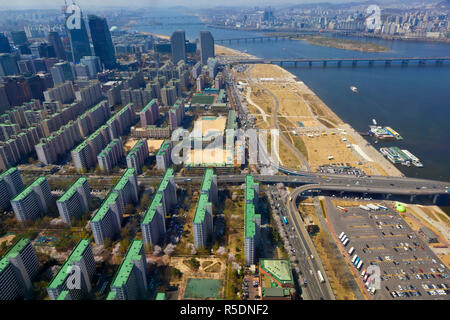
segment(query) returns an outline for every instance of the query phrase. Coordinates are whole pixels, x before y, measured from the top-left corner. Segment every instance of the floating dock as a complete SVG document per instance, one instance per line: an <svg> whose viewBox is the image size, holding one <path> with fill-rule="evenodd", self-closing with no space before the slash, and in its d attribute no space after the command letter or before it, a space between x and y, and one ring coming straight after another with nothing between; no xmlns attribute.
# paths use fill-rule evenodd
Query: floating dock
<svg viewBox="0 0 450 320"><path fill-rule="evenodd" d="M370 127L370 132L372 132L378 139L383 140L403 140L403 138L400 134L390 127L386 127L376 126L373 125L368 127Z"/></svg>
<svg viewBox="0 0 450 320"><path fill-rule="evenodd" d="M385 156L394 164L400 164L405 165L410 167L411 163L417 167L423 167L423 165L418 158L411 153L407 150L401 150L400 148L396 147L392 147L388 148L380 148L380 152Z"/></svg>

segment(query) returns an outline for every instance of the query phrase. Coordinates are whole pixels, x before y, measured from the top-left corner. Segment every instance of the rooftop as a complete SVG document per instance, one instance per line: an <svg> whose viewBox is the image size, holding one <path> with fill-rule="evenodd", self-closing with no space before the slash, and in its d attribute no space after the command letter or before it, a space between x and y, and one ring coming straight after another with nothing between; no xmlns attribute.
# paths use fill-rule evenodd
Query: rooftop
<svg viewBox="0 0 450 320"><path fill-rule="evenodd" d="M78 188L82 187L87 180L85 177L81 177L75 181L66 191L57 201L58 202L63 202L67 201L76 193Z"/></svg>
<svg viewBox="0 0 450 320"><path fill-rule="evenodd" d="M167 187L170 179L174 177L174 169L172 168L168 168L165 173L162 180L161 181L159 186L158 187L157 192L163 192Z"/></svg>
<svg viewBox="0 0 450 320"><path fill-rule="evenodd" d="M199 223L203 223L205 217L206 211L206 207L212 204L208 201L209 195L207 194L201 194L198 200L198 201L194 217L194 221L193 222L194 224Z"/></svg>
<svg viewBox="0 0 450 320"><path fill-rule="evenodd" d="M111 287L122 287L127 281L129 277L134 266L134 261L142 259L141 258L140 252L143 247L143 242L140 240L134 240L128 249L126 255L119 268L112 282Z"/></svg>
<svg viewBox="0 0 450 320"><path fill-rule="evenodd" d="M12 167L10 168L6 171L0 174L0 179L1 179L5 176L10 175L19 170L15 167Z"/></svg>
<svg viewBox="0 0 450 320"><path fill-rule="evenodd" d="M157 156L163 155L170 147L170 142L169 140L165 140L158 151L156 155Z"/></svg>
<svg viewBox="0 0 450 320"><path fill-rule="evenodd" d="M264 271L270 275L277 281L282 284L294 284L293 279L291 268L289 260L281 259L260 259L260 266Z"/></svg>
<svg viewBox="0 0 450 320"><path fill-rule="evenodd" d="M94 216L91 220L91 222L98 222L102 220L108 211L110 207L110 205L116 202L118 197L118 193L113 191L108 194L108 195L102 203L100 207L97 211Z"/></svg>
<svg viewBox="0 0 450 320"><path fill-rule="evenodd" d="M205 170L204 178L202 184L201 191L209 191L211 187L212 181L213 176L214 177L214 170L209 168Z"/></svg>
<svg viewBox="0 0 450 320"><path fill-rule="evenodd" d="M121 190L125 187L129 180L128 178L131 176L135 176L136 170L133 168L127 168L122 176L116 184L113 189L115 191Z"/></svg>
<svg viewBox="0 0 450 320"><path fill-rule="evenodd" d="M155 215L157 207L162 206L162 194L159 192L157 192L153 198L151 204L148 208L144 217L142 224L146 224L150 223L153 219Z"/></svg>
<svg viewBox="0 0 450 320"><path fill-rule="evenodd" d="M73 262L76 262L81 260L86 249L90 244L89 239L83 239L79 241L79 242L68 258L62 266L56 275L49 284L47 288L53 288L55 289L61 286L66 279L68 275L68 267L72 265Z"/></svg>
<svg viewBox="0 0 450 320"><path fill-rule="evenodd" d="M20 193L13 199L10 201L20 201L27 197L33 190L34 187L36 187L40 186L43 182L47 181L46 177L42 176L41 176L28 186Z"/></svg>

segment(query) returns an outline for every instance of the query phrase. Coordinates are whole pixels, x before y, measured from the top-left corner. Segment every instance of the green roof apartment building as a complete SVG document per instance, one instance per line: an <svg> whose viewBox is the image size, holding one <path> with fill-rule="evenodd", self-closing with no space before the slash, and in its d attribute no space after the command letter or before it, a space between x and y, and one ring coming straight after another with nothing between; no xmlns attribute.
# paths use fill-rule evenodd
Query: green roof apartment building
<svg viewBox="0 0 450 320"><path fill-rule="evenodd" d="M96 244L101 245L106 238L113 239L119 234L124 210L127 203L136 203L138 200L138 190L136 172L134 169L127 169L108 195L91 220L90 223L94 238Z"/></svg>
<svg viewBox="0 0 450 320"><path fill-rule="evenodd" d="M176 187L174 179L174 169L170 168L166 170L166 171L148 209L141 224L143 238L146 246L152 246L159 243L164 239L166 231L165 218L177 202Z"/></svg>
<svg viewBox="0 0 450 320"><path fill-rule="evenodd" d="M32 292L32 281L38 272L40 266L34 249L29 239L22 239L17 242L14 245L0 261L0 300L14 300L23 297L29 298Z"/></svg>
<svg viewBox="0 0 450 320"><path fill-rule="evenodd" d="M149 157L149 153L148 146L146 139L142 139L138 141L128 153L126 159L128 169L129 168L134 168L139 175L142 171L142 167Z"/></svg>
<svg viewBox="0 0 450 320"><path fill-rule="evenodd" d="M262 292L261 299L264 300L290 300L294 298L295 294L295 288L291 265L289 260L281 259L260 259L259 274Z"/></svg>
<svg viewBox="0 0 450 320"><path fill-rule="evenodd" d="M115 166L117 166L124 156L124 149L123 144L121 138L117 139L113 139L97 156L97 159L100 169L107 172L111 171Z"/></svg>
<svg viewBox="0 0 450 320"><path fill-rule="evenodd" d="M213 220L212 203L217 204L218 198L217 177L214 173L213 169L206 169L195 213L193 222L194 236L194 244L195 248L201 248L205 247L213 231Z"/></svg>
<svg viewBox="0 0 450 320"><path fill-rule="evenodd" d="M61 267L56 275L52 280L47 287L48 294L51 300L78 300L90 293L92 288L91 281L96 269L94 258L89 240L87 239L82 239L79 242L63 265ZM81 277L77 279L78 275Z"/></svg>
<svg viewBox="0 0 450 320"><path fill-rule="evenodd" d="M119 268L111 284L111 290L107 297L107 300L136 300L145 298L148 292L147 277L147 270L146 259L143 242L140 240L134 240L128 249L126 255Z"/></svg>
<svg viewBox="0 0 450 320"><path fill-rule="evenodd" d="M47 208L48 208L52 201L52 197L50 187L46 177L40 177L32 183L24 189L24 190L11 200L11 204L14 211L16 217L18 221L22 222L28 220L34 220L43 214L47 212Z"/></svg>
<svg viewBox="0 0 450 320"><path fill-rule="evenodd" d="M19 171L16 167L12 167L6 171L1 174L0 175L0 210L4 210L9 209L11 205L10 200L16 196L20 192L24 189L24 186L21 175Z"/></svg>
<svg viewBox="0 0 450 320"><path fill-rule="evenodd" d="M173 106L169 110L168 115L169 113L169 122L170 130L174 130L179 126L181 125L184 119L185 115L185 105L184 100L180 99L178 99Z"/></svg>
<svg viewBox="0 0 450 320"><path fill-rule="evenodd" d="M172 141L169 140L165 140L156 154L156 165L158 170L167 170L170 165L171 161Z"/></svg>
<svg viewBox="0 0 450 320"><path fill-rule="evenodd" d="M71 225L73 219L78 219L85 213L89 210L89 205L91 201L91 197L90 190L88 183L87 178L81 177L76 180L56 202L58 210L62 220L67 224Z"/></svg>
<svg viewBox="0 0 450 320"><path fill-rule="evenodd" d="M256 248L258 247L260 240L260 233L261 215L256 213L258 204L258 200L259 184L255 183L253 176L247 174L246 178L245 191L245 204L244 209L245 213L244 218L244 245L245 261L247 266L255 264L256 254Z"/></svg>

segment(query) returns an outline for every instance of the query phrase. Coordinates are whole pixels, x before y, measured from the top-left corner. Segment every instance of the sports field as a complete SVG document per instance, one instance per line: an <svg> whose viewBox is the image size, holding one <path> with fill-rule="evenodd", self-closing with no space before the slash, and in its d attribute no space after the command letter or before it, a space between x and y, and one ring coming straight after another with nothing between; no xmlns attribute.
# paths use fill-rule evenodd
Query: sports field
<svg viewBox="0 0 450 320"><path fill-rule="evenodd" d="M186 299L217 299L221 290L222 286L222 281L215 279L190 278L189 278L186 282L186 287L184 297Z"/></svg>
<svg viewBox="0 0 450 320"><path fill-rule="evenodd" d="M191 100L191 104L198 104L202 105L206 104L210 105L214 103L217 97L216 95L211 95L197 94L193 96Z"/></svg>

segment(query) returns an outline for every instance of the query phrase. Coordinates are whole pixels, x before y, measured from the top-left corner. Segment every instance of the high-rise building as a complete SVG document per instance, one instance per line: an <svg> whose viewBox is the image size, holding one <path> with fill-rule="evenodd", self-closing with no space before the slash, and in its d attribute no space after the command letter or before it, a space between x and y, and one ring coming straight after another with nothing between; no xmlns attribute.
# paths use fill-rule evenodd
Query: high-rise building
<svg viewBox="0 0 450 320"><path fill-rule="evenodd" d="M102 245L107 237L110 241L115 238L120 232L120 230L123 212L123 206L120 202L119 194L117 192L111 191L105 199L100 207L97 211L94 216L90 221L90 225L93 233L95 243L98 245Z"/></svg>
<svg viewBox="0 0 450 320"><path fill-rule="evenodd" d="M261 215L256 213L257 208L258 200L259 185L254 182L254 176L248 175L246 176L245 193L244 220L244 247L245 259L246 265L250 265L255 264L255 248L259 245L260 239L260 233Z"/></svg>
<svg viewBox="0 0 450 320"><path fill-rule="evenodd" d="M173 86L167 86L161 89L161 96L162 104L165 106L171 106L175 103L177 96L176 88Z"/></svg>
<svg viewBox="0 0 450 320"><path fill-rule="evenodd" d="M135 169L137 173L141 173L141 169L145 162L148 158L149 157L149 153L147 141L146 139L142 139L137 142L129 152L127 155L126 160L128 169L129 168L133 168Z"/></svg>
<svg viewBox="0 0 450 320"><path fill-rule="evenodd" d="M185 114L185 109L184 100L180 99L178 99L173 106L169 111L169 125L171 130L174 130L183 123L184 118Z"/></svg>
<svg viewBox="0 0 450 320"><path fill-rule="evenodd" d="M214 173L213 169L206 169L195 213L193 222L194 236L194 244L195 248L201 248L205 247L213 232L213 220L212 203L217 204L218 198L217 181L217 177Z"/></svg>
<svg viewBox="0 0 450 320"><path fill-rule="evenodd" d="M207 63L209 58L213 58L215 57L214 44L214 39L212 35L209 31L201 31L200 34L200 47L201 63L204 65L208 64Z"/></svg>
<svg viewBox="0 0 450 320"><path fill-rule="evenodd" d="M59 32L54 31L52 31L48 33L48 37L47 37L49 44L53 47L56 57L62 60L66 60L66 55L64 47L62 43L61 38L58 33Z"/></svg>
<svg viewBox="0 0 450 320"><path fill-rule="evenodd" d="M160 170L167 170L170 165L171 161L171 157L172 143L170 140L165 140L156 154L156 159L157 169Z"/></svg>
<svg viewBox="0 0 450 320"><path fill-rule="evenodd" d="M141 127L146 127L146 126L155 124L158 121L159 117L159 107L157 99L153 99L140 111L139 116L140 114Z"/></svg>
<svg viewBox="0 0 450 320"><path fill-rule="evenodd" d="M101 171L110 171L116 166L117 166L120 161L124 155L124 148L121 139L113 139L97 156L97 160Z"/></svg>
<svg viewBox="0 0 450 320"><path fill-rule="evenodd" d="M218 72L218 66L219 64L217 59L215 58L209 58L207 62L207 65L210 79L215 79L216 76Z"/></svg>
<svg viewBox="0 0 450 320"><path fill-rule="evenodd" d="M33 290L32 281L37 274L40 266L34 249L29 239L22 239L16 242L3 258L0 259L0 300L14 300L20 297L30 298Z"/></svg>
<svg viewBox="0 0 450 320"><path fill-rule="evenodd" d="M11 54L4 53L0 54L0 76L6 76L15 75L19 74L19 70L17 65L16 58Z"/></svg>
<svg viewBox="0 0 450 320"><path fill-rule="evenodd" d="M95 263L89 239L82 239L79 242L63 265L47 287L48 294L51 300L78 300L84 297L91 292L92 288L91 281L95 272ZM80 279L73 279L74 276L80 276Z"/></svg>
<svg viewBox="0 0 450 320"><path fill-rule="evenodd" d="M0 33L0 53L10 53L12 49L8 39L4 34L5 33Z"/></svg>
<svg viewBox="0 0 450 320"><path fill-rule="evenodd" d="M12 167L0 175L0 210L5 210L9 208L11 204L10 205L10 200L13 198L24 189L24 185L20 173L16 167Z"/></svg>
<svg viewBox="0 0 450 320"><path fill-rule="evenodd" d="M26 34L25 31L11 31L11 37L15 46L24 45L24 44L28 44L28 39Z"/></svg>
<svg viewBox="0 0 450 320"><path fill-rule="evenodd" d="M34 220L40 216L41 214L46 213L47 209L51 203L52 197L49 184L46 177L40 177L28 186L20 193L16 197L11 200L11 204L14 211L16 217L18 221L23 222L27 220Z"/></svg>
<svg viewBox="0 0 450 320"><path fill-rule="evenodd" d="M126 255L115 276L110 286L111 290L107 297L107 300L136 300L145 298L148 290L147 279L147 268L144 247L142 240L134 240L128 249Z"/></svg>
<svg viewBox="0 0 450 320"><path fill-rule="evenodd" d="M80 63L81 63L87 66L89 70L89 73L90 77L94 77L100 72L103 70L101 65L100 58L96 56L86 56L81 59L80 58Z"/></svg>
<svg viewBox="0 0 450 320"><path fill-rule="evenodd" d="M62 62L56 64L51 68L51 72L55 86L58 85L65 83L67 81L74 81L74 77L71 66L69 62Z"/></svg>
<svg viewBox="0 0 450 320"><path fill-rule="evenodd" d="M176 187L174 179L174 169L169 167L166 171L147 211L141 224L143 238L146 246L152 246L157 244L164 240L165 234L166 232L165 217L177 202Z"/></svg>
<svg viewBox="0 0 450 320"><path fill-rule="evenodd" d="M72 219L78 219L85 213L89 210L89 204L91 200L90 190L87 179L84 177L80 177L82 178L77 179L56 202L59 213L63 221L71 226Z"/></svg>
<svg viewBox="0 0 450 320"><path fill-rule="evenodd" d="M181 60L187 61L186 60L186 44L185 31L183 30L178 30L174 32L173 33L170 40L171 40L171 46L172 60L174 64L176 64Z"/></svg>
<svg viewBox="0 0 450 320"><path fill-rule="evenodd" d="M81 28L76 28L68 30L67 31L70 41L72 52L72 60L74 63L78 63L82 57L87 56L91 56L92 54L88 35L87 30L84 19L81 12L81 20L80 22Z"/></svg>
<svg viewBox="0 0 450 320"><path fill-rule="evenodd" d="M106 19L104 18L93 15L89 15L88 19L90 31L95 53L100 59L102 64L104 65L106 69L114 69L116 66L116 60L114 48L111 36Z"/></svg>

